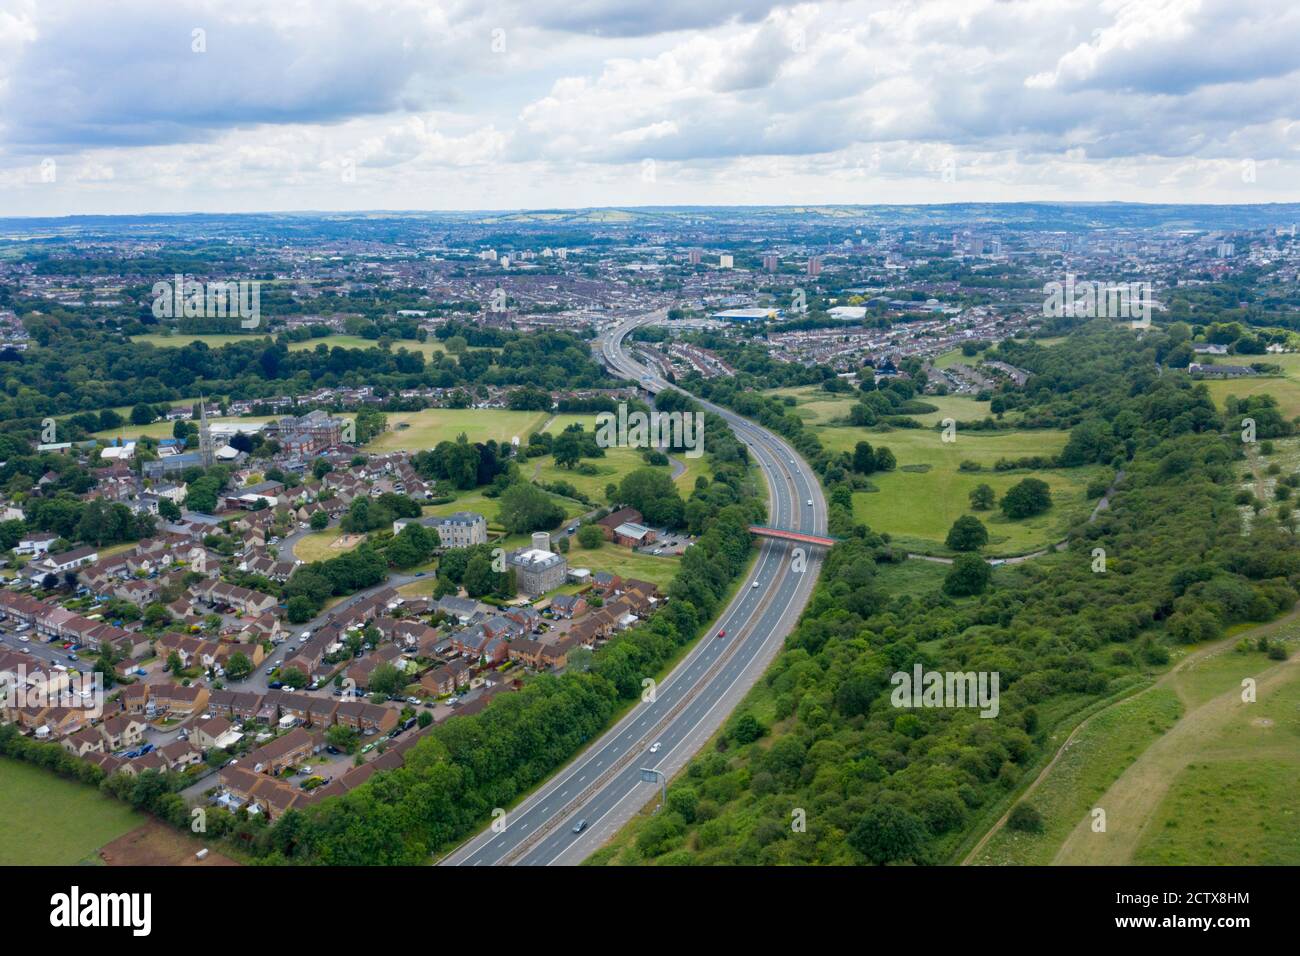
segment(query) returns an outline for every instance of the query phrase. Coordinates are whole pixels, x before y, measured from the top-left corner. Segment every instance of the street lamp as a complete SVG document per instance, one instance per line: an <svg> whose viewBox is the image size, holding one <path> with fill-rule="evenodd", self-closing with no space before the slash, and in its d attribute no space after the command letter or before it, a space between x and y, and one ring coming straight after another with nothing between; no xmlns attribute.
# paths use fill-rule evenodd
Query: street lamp
<svg viewBox="0 0 1300 956"><path fill-rule="evenodd" d="M642 782L654 783L658 782L661 787L661 803L656 807L654 812L666 804L666 775L654 768L640 768L640 775Z"/></svg>

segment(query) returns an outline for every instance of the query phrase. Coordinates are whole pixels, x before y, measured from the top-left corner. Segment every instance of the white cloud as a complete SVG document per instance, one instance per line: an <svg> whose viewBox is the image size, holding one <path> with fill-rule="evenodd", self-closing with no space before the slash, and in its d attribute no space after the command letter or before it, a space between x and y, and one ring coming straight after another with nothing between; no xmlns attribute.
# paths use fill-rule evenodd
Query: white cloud
<svg viewBox="0 0 1300 956"><path fill-rule="evenodd" d="M423 0L330 0L268 4L251 0L127 0L111 5L84 0L39 6L32 0L0 0L0 204L18 213L170 209L499 207L683 202L950 201L982 198L1293 199L1300 158L1300 15L1287 0L1256 0L1247 11L1237 0L931 0L912 3L853 0L804 4L601 0L431 4ZM57 187L34 180L32 171L47 156L60 163ZM1257 181L1247 185L1235 171L1243 157L1258 163ZM207 53L190 52L193 27L206 29ZM955 183L939 176L948 156L958 164ZM639 176L646 159L656 161L654 183Z"/></svg>

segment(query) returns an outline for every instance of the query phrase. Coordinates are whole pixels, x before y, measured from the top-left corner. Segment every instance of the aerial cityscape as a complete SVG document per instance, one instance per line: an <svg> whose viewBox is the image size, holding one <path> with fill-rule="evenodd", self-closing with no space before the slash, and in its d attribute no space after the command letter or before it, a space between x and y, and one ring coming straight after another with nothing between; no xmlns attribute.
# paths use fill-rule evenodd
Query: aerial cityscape
<svg viewBox="0 0 1300 956"><path fill-rule="evenodd" d="M944 4L522 5L477 12L435 2L319 5L0 3L0 866L44 868L37 901L54 928L120 926L177 940L196 925L141 898L108 917L115 870L160 867L143 885L161 901L230 886L227 867L275 875L281 905L327 892L328 867L420 867L529 866L608 868L856 868L876 893L875 867L925 869L945 896L996 892L1003 873L1035 872L1014 891L1041 907L1098 867L1088 919L1114 927L1247 928L1262 900L1226 878L1253 867L1300 866L1300 510L1300 195L1295 194L1299 16L1279 2L1248 13L1225 3ZM1221 867L1225 878L1183 886L1178 867ZM124 59L144 41L158 56L137 72Z"/></svg>

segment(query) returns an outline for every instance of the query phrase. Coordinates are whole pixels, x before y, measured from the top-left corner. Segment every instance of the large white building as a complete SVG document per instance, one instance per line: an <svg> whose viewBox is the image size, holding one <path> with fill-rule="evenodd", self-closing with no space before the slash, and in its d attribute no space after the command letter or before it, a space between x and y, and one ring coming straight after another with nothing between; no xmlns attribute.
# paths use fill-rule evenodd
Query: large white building
<svg viewBox="0 0 1300 956"><path fill-rule="evenodd" d="M407 518L397 519L393 524L393 533L398 533L408 524L417 520L424 526L437 531L443 548L465 548L480 544L487 543L487 522L483 515L467 511L460 511L444 517L426 517L418 519Z"/></svg>

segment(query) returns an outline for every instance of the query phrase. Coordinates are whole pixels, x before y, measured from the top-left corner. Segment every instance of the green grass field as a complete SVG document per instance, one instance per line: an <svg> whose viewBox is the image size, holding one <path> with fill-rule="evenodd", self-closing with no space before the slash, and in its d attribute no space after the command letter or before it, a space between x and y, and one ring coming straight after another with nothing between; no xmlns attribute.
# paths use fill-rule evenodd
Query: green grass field
<svg viewBox="0 0 1300 956"><path fill-rule="evenodd" d="M1231 358L1232 363L1248 364L1246 360L1251 358L1271 364L1277 364L1282 368L1283 376L1205 382L1210 394L1221 409L1229 395L1244 398L1268 393L1278 400L1280 413L1288 420L1300 415L1300 354L1288 353L1287 354L1252 357L1248 356L1241 359Z"/></svg>
<svg viewBox="0 0 1300 956"><path fill-rule="evenodd" d="M434 447L441 441L454 441L462 432L472 441L486 441L490 439L508 443L517 435L522 445L530 433L540 428L549 416L545 412L496 409L461 409L433 408L414 412L387 414L388 429L365 447L371 452L400 451L412 452Z"/></svg>
<svg viewBox="0 0 1300 956"><path fill-rule="evenodd" d="M28 865L61 866L73 865L92 857L100 847L143 824L146 819L124 804L102 794L96 788L60 778L52 773L19 761L0 757L0 865Z"/></svg>
<svg viewBox="0 0 1300 956"><path fill-rule="evenodd" d="M1285 666L1281 680L1267 689L1262 688L1257 701L1229 712L1226 718L1206 722L1195 736L1189 762L1177 774L1141 834L1131 862L1141 865L1300 865L1300 666L1293 662ZM1228 652L1212 673L1218 679L1204 689L1235 694L1241 675L1258 675L1270 665L1260 654Z"/></svg>
<svg viewBox="0 0 1300 956"><path fill-rule="evenodd" d="M1065 837L1091 810L1093 803L1138 755L1177 720L1183 710L1173 690L1155 689L1121 702L1097 715L1078 735L1066 751L1025 801L1039 811L1044 823L1044 832L1036 834L1001 828L982 849L973 862L978 865L1049 865Z"/></svg>
<svg viewBox="0 0 1300 956"><path fill-rule="evenodd" d="M215 334L183 334L165 335L158 333L133 336L131 341L163 348L181 348L193 342L202 342L215 349L228 344L269 337L266 332ZM377 342L360 336L344 334L334 334L323 338L315 338L288 344L289 351L312 350L323 343L327 348L366 349L379 347ZM447 352L442 340L431 338L423 342L408 340L397 340L392 343L392 351L404 349L424 355L426 360L434 355Z"/></svg>
<svg viewBox="0 0 1300 956"><path fill-rule="evenodd" d="M335 526L306 535L298 541L293 549L293 556L307 563L327 560L344 554L358 546L365 536L354 536L348 546L339 546L339 540L342 536L341 530Z"/></svg>
<svg viewBox="0 0 1300 956"><path fill-rule="evenodd" d="M959 348L944 353L936 357L933 363L936 368L944 369L958 363L964 364L973 368L982 360L985 352L981 351L974 356L965 356Z"/></svg>
<svg viewBox="0 0 1300 956"><path fill-rule="evenodd" d="M817 386L803 386L770 390L766 394L783 397L792 397L796 400L795 413L807 423L811 425L823 425L839 419L846 419L853 405L857 403L856 393L832 394Z"/></svg>
<svg viewBox="0 0 1300 956"><path fill-rule="evenodd" d="M605 458L584 458L581 464L593 466L599 474L585 475L576 470L558 467L550 455L532 459L520 459L521 473L527 477L544 482L566 481L597 503L607 503L605 489L608 484L618 485L629 472L640 468L651 467L670 474L672 466L650 466L646 464L639 449L612 447L606 449ZM685 466L685 471L674 481L683 497L689 497L697 476L710 474L703 457L691 458L681 455L675 455ZM597 429L596 414L562 414L554 417L546 426L546 432L557 435L575 422L580 422L587 433L594 434ZM527 438L521 435L521 441L526 445Z"/></svg>
<svg viewBox="0 0 1300 956"><path fill-rule="evenodd" d="M810 425L823 426L846 421L858 398L853 394L833 395L816 386L799 387L771 390L768 394L796 399L795 413ZM946 395L922 395L917 400L936 407L936 411L918 415L909 416L927 426L937 425L946 418L962 421L982 420L990 415L990 402L981 402L970 396Z"/></svg>
<svg viewBox="0 0 1300 956"><path fill-rule="evenodd" d="M1272 759L1191 764L1179 774L1134 854L1134 864L1146 866L1176 865L1295 866L1300 860L1300 760Z"/></svg>
<svg viewBox="0 0 1300 956"><path fill-rule="evenodd" d="M837 427L817 429L820 439L829 449L851 451L858 441L866 440L874 447L889 447L900 466L893 472L872 474L869 479L879 490L875 492L854 493L854 518L869 525L873 530L890 533L900 544L920 550L941 549L950 526L963 514L975 514L988 528L990 540L986 552L991 555L1024 553L1060 539L1074 522L1086 517L1092 505L1085 495L1088 483L1099 471L1095 468L1000 472L992 470L997 459L1056 454L1064 445L1068 435L1060 431L959 432L954 442L944 443L939 432L929 429L898 429L885 433L867 429ZM1006 519L997 508L982 513L970 510L969 493L982 482L992 487L999 498L1013 485L1031 475L1046 481L1051 488L1054 505L1042 515L1016 521ZM959 471L960 463L970 460L984 466L980 472Z"/></svg>
<svg viewBox="0 0 1300 956"><path fill-rule="evenodd" d="M607 571L621 576L650 581L664 588L676 573L680 558L668 555L658 556L635 553L624 547L607 542L598 549L590 550L584 549L573 539L567 559L570 567L584 567L596 571Z"/></svg>
<svg viewBox="0 0 1300 956"><path fill-rule="evenodd" d="M423 510L426 515L446 516L456 512L466 510L483 514L490 527L495 525L499 531L499 499L486 497L480 490L463 492L454 501L443 504L424 506ZM552 494L551 499L564 509L566 518L573 518L583 514L588 510L578 501Z"/></svg>

